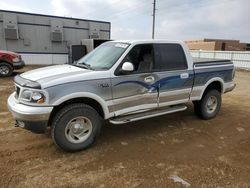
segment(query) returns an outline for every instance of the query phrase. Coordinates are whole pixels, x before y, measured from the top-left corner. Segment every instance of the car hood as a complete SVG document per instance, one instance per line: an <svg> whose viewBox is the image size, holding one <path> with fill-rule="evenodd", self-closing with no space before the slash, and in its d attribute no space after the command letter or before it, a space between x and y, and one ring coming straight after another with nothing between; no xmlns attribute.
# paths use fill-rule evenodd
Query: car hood
<svg viewBox="0 0 250 188"><path fill-rule="evenodd" d="M8 54L14 56L18 56L18 54L14 52L10 51L8 51L0 50L0 54Z"/></svg>
<svg viewBox="0 0 250 188"><path fill-rule="evenodd" d="M59 84L63 84L78 81L89 80L94 79L98 79L99 77L103 78L108 73L104 74L100 72L107 72L105 71L95 71L82 68L70 65L57 65L55 66L50 66L33 70L24 73L20 75L21 77L29 80L38 82L41 86L43 88L54 86Z"/></svg>

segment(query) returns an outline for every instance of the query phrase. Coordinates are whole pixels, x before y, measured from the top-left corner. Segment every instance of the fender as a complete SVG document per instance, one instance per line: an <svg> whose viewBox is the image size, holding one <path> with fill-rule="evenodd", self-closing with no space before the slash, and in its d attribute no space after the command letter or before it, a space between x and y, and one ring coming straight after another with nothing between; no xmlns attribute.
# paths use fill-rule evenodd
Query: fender
<svg viewBox="0 0 250 188"><path fill-rule="evenodd" d="M201 94L201 98L202 97L204 93L208 86L209 85L213 82L218 81L220 82L222 90L221 92L224 93L225 88L224 87L224 82L222 78L218 77L215 77L213 78L208 81L207 82L202 90Z"/></svg>
<svg viewBox="0 0 250 188"><path fill-rule="evenodd" d="M9 59L3 58L0 57L0 62L8 63L9 65L13 66L13 65Z"/></svg>
<svg viewBox="0 0 250 188"><path fill-rule="evenodd" d="M11 65L12 65L12 59L15 58L13 55L6 53L5 54L1 54L0 57L0 62L3 61L1 62L5 62Z"/></svg>
<svg viewBox="0 0 250 188"><path fill-rule="evenodd" d="M107 102L102 98L95 94L87 92L75 92L77 93L73 93L63 97L54 102L54 104L52 105L56 106L62 104L62 103L67 101L71 99L78 98L82 98L87 97L85 98L90 98L98 102L101 106L103 110L104 114L104 118L107 119L113 116L115 114L113 113L109 113L108 107L107 106Z"/></svg>

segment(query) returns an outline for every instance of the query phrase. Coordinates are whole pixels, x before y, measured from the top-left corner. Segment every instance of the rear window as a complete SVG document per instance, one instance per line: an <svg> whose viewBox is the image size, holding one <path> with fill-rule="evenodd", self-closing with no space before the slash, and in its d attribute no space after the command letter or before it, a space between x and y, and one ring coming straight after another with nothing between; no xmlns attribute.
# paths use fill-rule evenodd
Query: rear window
<svg viewBox="0 0 250 188"><path fill-rule="evenodd" d="M168 70L180 70L187 69L187 63L185 54L180 44L156 44L154 50L155 48L155 53L154 51L155 57L155 70L159 71Z"/></svg>

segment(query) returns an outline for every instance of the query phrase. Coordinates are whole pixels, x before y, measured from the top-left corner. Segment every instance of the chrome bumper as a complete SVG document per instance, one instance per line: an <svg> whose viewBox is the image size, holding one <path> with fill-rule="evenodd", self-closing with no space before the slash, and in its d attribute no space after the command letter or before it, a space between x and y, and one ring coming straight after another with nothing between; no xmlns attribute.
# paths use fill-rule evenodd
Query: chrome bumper
<svg viewBox="0 0 250 188"><path fill-rule="evenodd" d="M225 88L225 92L223 93L226 93L232 91L236 86L236 84L234 83L230 83L226 85L228 87Z"/></svg>
<svg viewBox="0 0 250 188"><path fill-rule="evenodd" d="M24 67L25 66L25 62L22 60L18 62L14 62L12 63L14 68L15 69L20 69Z"/></svg>
<svg viewBox="0 0 250 188"><path fill-rule="evenodd" d="M9 110L12 114L15 119L18 120L33 122L42 121L48 121L48 120L53 109L53 107L39 107L29 106L18 103L14 96L14 93L13 93L9 96L8 101L8 106Z"/></svg>

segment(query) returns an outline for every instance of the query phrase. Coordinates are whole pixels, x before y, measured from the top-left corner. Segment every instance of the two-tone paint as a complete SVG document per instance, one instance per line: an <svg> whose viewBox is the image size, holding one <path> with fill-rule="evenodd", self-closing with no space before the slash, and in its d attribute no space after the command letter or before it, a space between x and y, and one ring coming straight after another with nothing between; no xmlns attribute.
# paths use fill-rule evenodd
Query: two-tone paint
<svg viewBox="0 0 250 188"><path fill-rule="evenodd" d="M78 98L82 98L94 100L101 106L103 113L103 118L108 119L127 114L136 113L140 111L156 109L161 107L185 103L189 101L200 100L206 88L213 82L221 83L222 93L232 90L234 86L233 82L234 74L234 65L229 61L216 61L212 63L200 62L194 62L185 44L181 42L173 42L161 40L150 40L148 41L112 41L129 44L129 46L113 66L108 70L97 71L84 69L70 65L60 65L38 69L21 74L20 77L28 82L34 82L39 84L41 88L35 88L29 87L29 89L36 89L44 91L47 95L47 102L41 105L39 104L27 107L28 104L21 102L18 97L15 97L15 92L10 96L8 100L9 109L17 119L25 119L25 114L31 116L36 114L45 115L43 120L47 121L54 108L70 100ZM161 71L123 75L116 75L115 73L125 57L133 47L139 44L160 44L158 43L169 44L180 44L186 56L187 68L183 70ZM16 86L21 92L28 87L16 81ZM27 112L21 110L25 105ZM39 108L43 113L39 114Z"/></svg>

